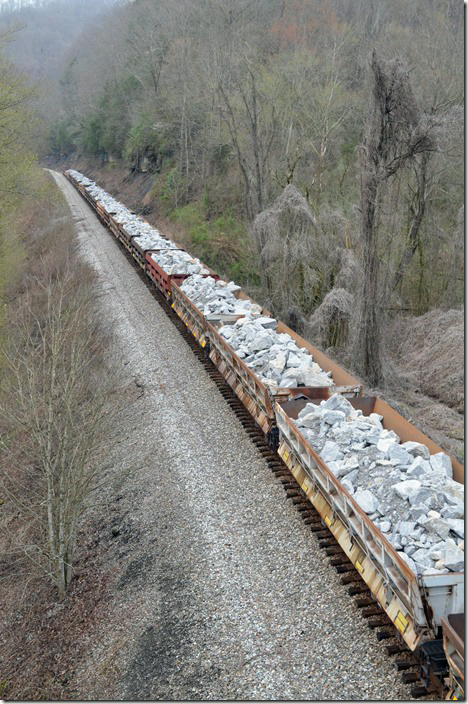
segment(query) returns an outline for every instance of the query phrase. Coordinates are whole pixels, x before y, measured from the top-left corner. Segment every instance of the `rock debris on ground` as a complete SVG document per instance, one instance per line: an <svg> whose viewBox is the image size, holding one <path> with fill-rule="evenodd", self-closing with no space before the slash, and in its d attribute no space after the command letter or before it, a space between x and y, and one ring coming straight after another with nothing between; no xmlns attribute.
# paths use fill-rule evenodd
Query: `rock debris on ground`
<svg viewBox="0 0 468 704"><path fill-rule="evenodd" d="M88 658L76 671L77 698L148 700L409 700L411 687L404 685L388 658L309 531L217 389L110 234L100 224L86 203L61 174L53 173L77 220L82 254L95 267L101 280L101 308L115 335L115 363L122 394L139 380L139 392L116 419L103 472L98 508L104 539L109 541L108 566L116 574L107 622L97 624Z"/></svg>

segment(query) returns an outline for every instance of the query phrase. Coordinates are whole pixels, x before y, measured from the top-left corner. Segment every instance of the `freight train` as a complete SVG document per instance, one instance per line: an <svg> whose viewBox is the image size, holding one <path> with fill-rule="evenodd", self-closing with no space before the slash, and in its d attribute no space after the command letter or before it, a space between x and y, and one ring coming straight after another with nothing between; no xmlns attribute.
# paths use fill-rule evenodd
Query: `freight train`
<svg viewBox="0 0 468 704"><path fill-rule="evenodd" d="M296 479L303 496L309 500L382 609L396 627L398 638L420 656L420 673L427 686L442 682L446 698L459 699L464 697L464 573L451 571L431 574L417 574L363 509L301 431L296 422L301 412L310 403L317 405L335 393L342 394L365 418L377 413L385 429L396 433L402 443L422 443L432 455L443 450L377 396L363 396L361 384L324 354L281 322L276 321L276 333L288 335L298 348L307 353L331 379L331 384L323 387L291 386L273 389L244 361L220 331L227 325L236 325L241 314L204 314L182 289L183 283L192 273L160 265L157 260L166 251L186 251L155 230L142 218L129 211L79 172L68 170L64 175L77 189L161 293L186 326L249 412ZM464 469L455 459L451 459L454 481L464 485ZM196 262L200 276L220 280L219 276L197 260L190 260ZM253 301L240 289L234 294L239 301ZM270 318L270 312L256 304L261 315ZM141 231L148 233L148 237L138 237Z"/></svg>

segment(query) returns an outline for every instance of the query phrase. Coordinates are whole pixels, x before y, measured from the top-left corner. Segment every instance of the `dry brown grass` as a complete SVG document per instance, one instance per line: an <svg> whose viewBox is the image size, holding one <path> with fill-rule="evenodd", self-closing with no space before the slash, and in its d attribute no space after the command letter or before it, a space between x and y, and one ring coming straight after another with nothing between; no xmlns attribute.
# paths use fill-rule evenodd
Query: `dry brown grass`
<svg viewBox="0 0 468 704"><path fill-rule="evenodd" d="M388 342L390 354L400 370L416 388L420 389L422 393L435 399L460 413L464 412L464 314L462 310L434 310L422 316L401 318L395 320L389 331Z"/></svg>

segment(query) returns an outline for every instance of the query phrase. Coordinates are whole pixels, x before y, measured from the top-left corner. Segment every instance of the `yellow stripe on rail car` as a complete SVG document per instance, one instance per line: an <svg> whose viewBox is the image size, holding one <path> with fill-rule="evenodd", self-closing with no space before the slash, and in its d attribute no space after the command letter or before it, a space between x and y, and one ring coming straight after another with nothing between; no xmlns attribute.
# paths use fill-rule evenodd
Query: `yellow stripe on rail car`
<svg viewBox="0 0 468 704"><path fill-rule="evenodd" d="M401 611L398 611L397 617L396 618L394 622L396 626L402 635L403 635L408 625L408 621L407 620L403 615Z"/></svg>

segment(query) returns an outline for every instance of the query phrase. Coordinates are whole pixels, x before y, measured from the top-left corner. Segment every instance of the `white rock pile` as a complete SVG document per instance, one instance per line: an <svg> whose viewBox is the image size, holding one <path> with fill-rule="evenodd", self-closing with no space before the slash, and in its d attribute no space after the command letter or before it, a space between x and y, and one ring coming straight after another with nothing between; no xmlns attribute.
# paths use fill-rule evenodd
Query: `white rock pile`
<svg viewBox="0 0 468 704"><path fill-rule="evenodd" d="M272 318L263 317L255 318L249 315L240 319L233 324L221 327L219 331L236 353L255 374L272 392L276 392L279 388L288 388L302 386L322 387L334 385L330 372L324 372L318 364L314 362L312 355L304 348L299 348L289 334L276 332L278 322Z"/></svg>
<svg viewBox="0 0 468 704"><path fill-rule="evenodd" d="M149 233L144 232L143 234L135 236L133 239L134 242L140 246L143 250L154 249L174 249L177 247L174 243L160 235L156 230L155 232Z"/></svg>
<svg viewBox="0 0 468 704"><path fill-rule="evenodd" d="M192 258L190 254L184 251L175 249L152 253L151 257L167 274L178 274L182 275L189 274L210 274L209 270L204 267L198 258Z"/></svg>
<svg viewBox="0 0 468 704"><path fill-rule="evenodd" d="M255 316L261 315L262 307L249 300L244 300L236 298L235 293L242 289L232 281L228 283L226 281L220 280L215 281L211 276L205 277L195 274L185 279L180 288L202 313L209 318L210 317L229 315L239 315L244 316L248 314Z"/></svg>
<svg viewBox="0 0 468 704"><path fill-rule="evenodd" d="M125 231L131 236L139 236L137 242L143 249L148 248L158 248L159 246L169 248L175 248L178 246L170 240L162 236L158 230L133 213L125 206L111 196L94 182L79 172L71 169L66 172L79 183L83 185L85 189L95 200L99 202L107 213L112 215L114 220L124 227Z"/></svg>
<svg viewBox="0 0 468 704"><path fill-rule="evenodd" d="M415 442L401 443L397 433L382 428L382 416L374 413L364 417L361 410L355 410L349 401L337 393L318 405L309 402L299 414L296 424L301 433L317 452L344 487L389 541L415 574L426 575L464 571L464 486L452 480L452 465L449 457L443 452L431 455L425 445Z"/></svg>

